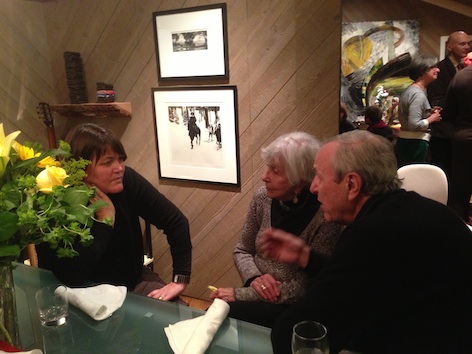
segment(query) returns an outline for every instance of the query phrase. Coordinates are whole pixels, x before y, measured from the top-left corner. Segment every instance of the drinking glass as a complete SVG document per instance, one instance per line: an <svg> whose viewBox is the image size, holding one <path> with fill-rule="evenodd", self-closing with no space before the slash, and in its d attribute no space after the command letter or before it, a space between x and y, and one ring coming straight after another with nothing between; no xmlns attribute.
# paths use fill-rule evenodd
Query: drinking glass
<svg viewBox="0 0 472 354"><path fill-rule="evenodd" d="M303 321L298 323L293 327L292 342L292 354L329 354L329 344L327 338L327 330L325 326L315 321Z"/></svg>
<svg viewBox="0 0 472 354"><path fill-rule="evenodd" d="M66 323L69 312L69 307L67 297L67 288L64 286L56 284L41 288L41 289L36 292L36 300L42 326L59 326Z"/></svg>

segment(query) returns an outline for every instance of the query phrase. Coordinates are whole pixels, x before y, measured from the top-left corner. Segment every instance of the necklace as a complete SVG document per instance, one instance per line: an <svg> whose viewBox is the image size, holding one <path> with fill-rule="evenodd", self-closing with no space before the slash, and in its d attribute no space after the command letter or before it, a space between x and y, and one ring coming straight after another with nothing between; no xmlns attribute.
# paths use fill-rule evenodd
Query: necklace
<svg viewBox="0 0 472 354"><path fill-rule="evenodd" d="M419 83L415 82L416 83L412 84L418 87L423 91L426 91L426 88L424 87Z"/></svg>

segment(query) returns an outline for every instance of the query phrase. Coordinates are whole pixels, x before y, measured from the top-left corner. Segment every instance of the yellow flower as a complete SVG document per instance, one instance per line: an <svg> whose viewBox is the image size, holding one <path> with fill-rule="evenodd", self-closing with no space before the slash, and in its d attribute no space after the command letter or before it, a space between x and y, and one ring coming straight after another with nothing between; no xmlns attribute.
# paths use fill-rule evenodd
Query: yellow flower
<svg viewBox="0 0 472 354"><path fill-rule="evenodd" d="M38 162L36 166L40 168L44 168L47 166L60 166L61 164L60 162L49 156L45 158Z"/></svg>
<svg viewBox="0 0 472 354"><path fill-rule="evenodd" d="M4 132L3 123L0 123L0 177L2 177L6 168L7 165L10 159L9 156L12 144L16 138L16 137L22 132L18 131L11 133L6 136Z"/></svg>
<svg viewBox="0 0 472 354"><path fill-rule="evenodd" d="M19 158L24 161L35 157L40 156L41 152L35 153L34 149L26 146L22 145L15 141L12 146L16 151ZM40 168L44 168L47 166L60 166L61 164L60 162L49 156L47 156L47 157L43 159L36 164L36 166Z"/></svg>
<svg viewBox="0 0 472 354"><path fill-rule="evenodd" d="M36 178L36 185L40 191L46 194L51 194L53 186L62 186L64 181L68 176L63 168L54 166L47 166L44 170L40 172Z"/></svg>
<svg viewBox="0 0 472 354"><path fill-rule="evenodd" d="M23 161L36 157L40 155L40 153L35 153L34 149L26 146L24 146L15 141L12 145L13 147L16 151L19 158Z"/></svg>

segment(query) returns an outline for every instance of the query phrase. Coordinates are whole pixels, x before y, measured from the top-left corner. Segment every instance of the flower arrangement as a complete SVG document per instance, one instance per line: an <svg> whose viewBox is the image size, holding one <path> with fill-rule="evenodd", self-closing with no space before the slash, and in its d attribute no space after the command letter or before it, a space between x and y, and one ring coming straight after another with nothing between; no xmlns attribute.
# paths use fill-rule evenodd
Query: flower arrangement
<svg viewBox="0 0 472 354"><path fill-rule="evenodd" d="M2 122L0 124L0 226L0 257L18 257L22 249L29 244L37 244L45 242L57 250L58 257L73 257L77 254L72 245L78 240L84 244L92 243L93 237L90 232L96 210L107 204L102 201L90 203L95 194L95 190L86 186L82 181L85 176L85 168L91 162L82 158L78 160L70 157L70 146L61 140L59 148L42 151L39 143L31 143L19 144L15 140L21 132L18 131L5 135Z"/></svg>

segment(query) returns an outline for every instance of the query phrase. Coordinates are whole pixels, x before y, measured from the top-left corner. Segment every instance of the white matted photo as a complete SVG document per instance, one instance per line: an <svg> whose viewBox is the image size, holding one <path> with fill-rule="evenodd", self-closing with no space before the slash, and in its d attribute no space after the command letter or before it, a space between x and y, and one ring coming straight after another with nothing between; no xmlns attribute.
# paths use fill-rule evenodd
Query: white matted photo
<svg viewBox="0 0 472 354"><path fill-rule="evenodd" d="M228 65L226 3L166 11L154 12L153 17L159 81L182 79L216 78L229 79Z"/></svg>
<svg viewBox="0 0 472 354"><path fill-rule="evenodd" d="M156 88L152 89L159 171L159 177L164 178L206 182L240 186L239 146L237 100L237 91L236 86L212 86L210 87L186 87Z"/></svg>

